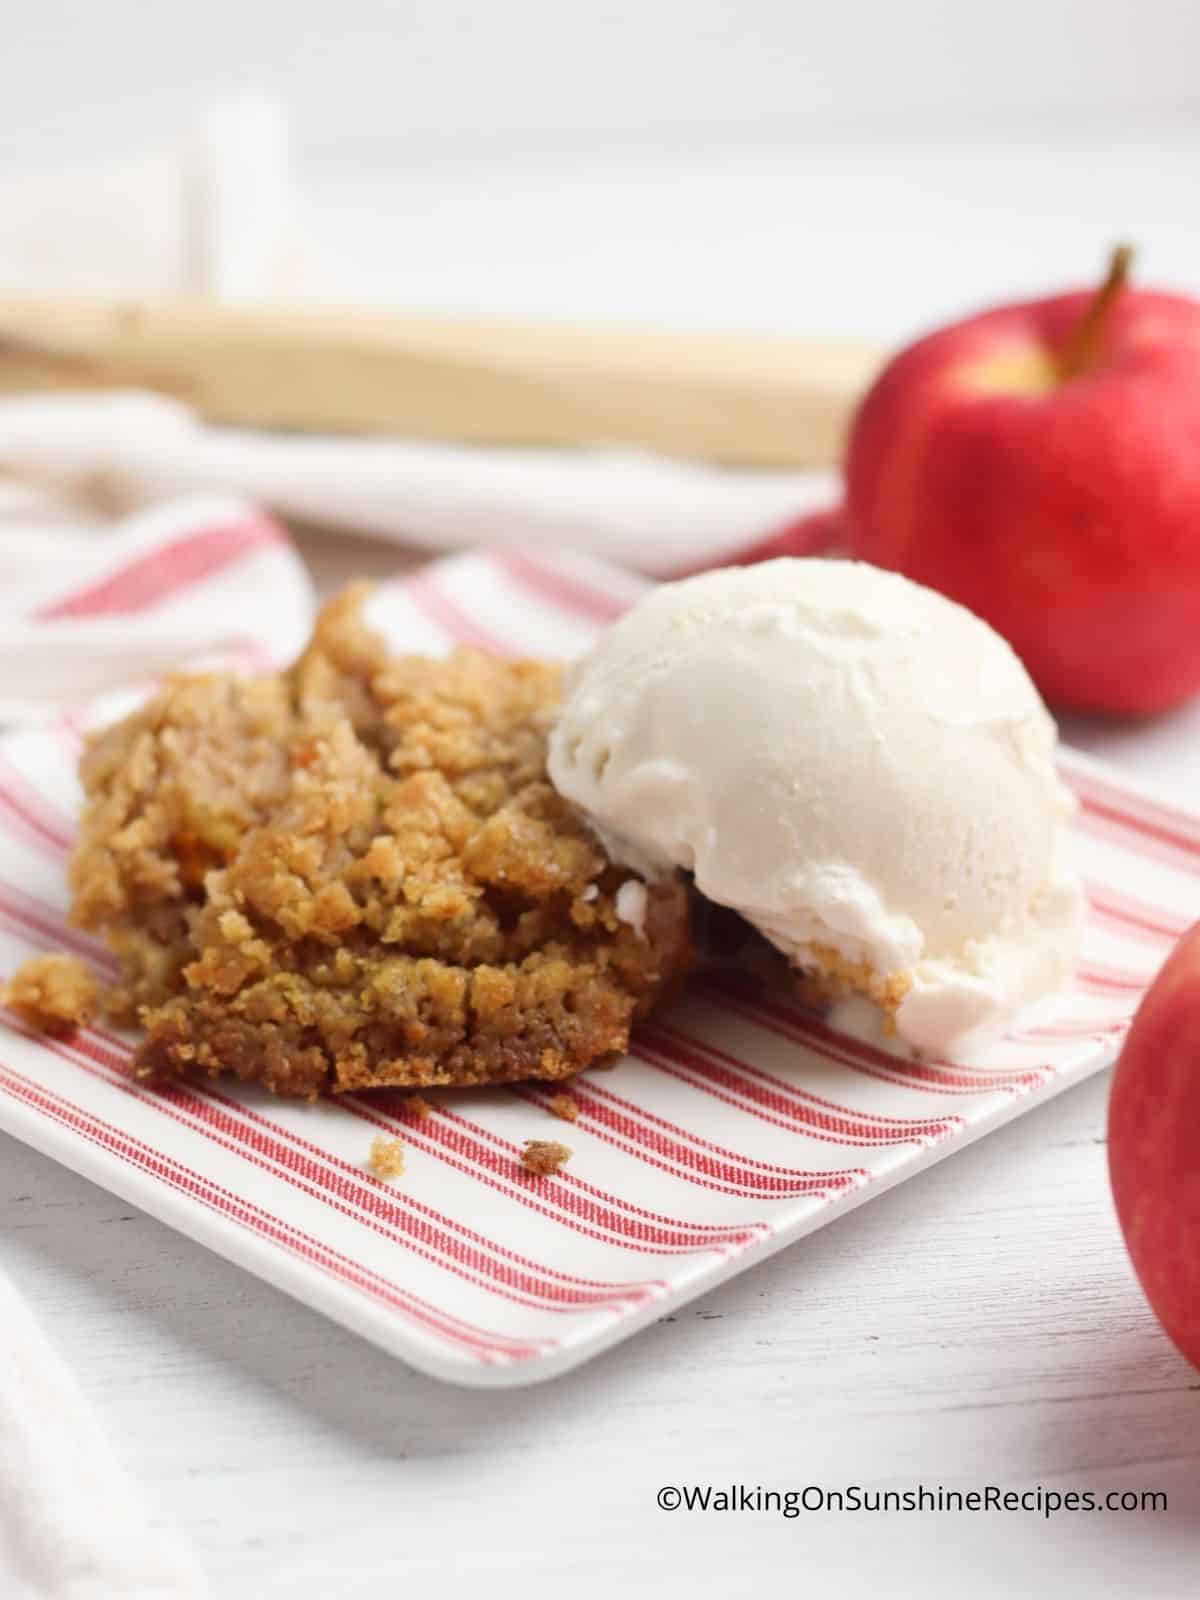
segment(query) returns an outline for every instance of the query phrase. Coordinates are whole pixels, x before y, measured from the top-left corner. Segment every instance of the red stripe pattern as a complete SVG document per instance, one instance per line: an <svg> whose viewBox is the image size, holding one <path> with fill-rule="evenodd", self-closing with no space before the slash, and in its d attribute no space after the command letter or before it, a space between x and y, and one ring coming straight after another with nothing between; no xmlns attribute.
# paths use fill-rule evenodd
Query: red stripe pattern
<svg viewBox="0 0 1200 1600"><path fill-rule="evenodd" d="M147 610L167 599L178 599L183 592L245 559L247 555L268 545L283 542L285 537L278 525L263 517L184 534L132 560L115 572L41 608L35 615L43 621L125 615Z"/></svg>
<svg viewBox="0 0 1200 1600"><path fill-rule="evenodd" d="M148 1091L129 1076L129 1041L98 1028L47 1041L0 1017L0 1124L431 1373L465 1382L520 1383L579 1361L703 1288L1075 1081L1109 1061L1149 980L1199 906L1200 818L1130 792L1110 772L1068 759L1064 769L1080 800L1077 846L1088 880L1091 917L1080 970L1052 1009L968 1058L920 1061L836 1031L800 1005L730 979L708 980L643 1029L619 1070L588 1074L572 1088L579 1117L569 1128L548 1118L549 1091L538 1086L440 1099L429 1117L417 1121L401 1096L382 1094L318 1107L294 1106L223 1084ZM534 655L613 621L636 591L636 580L569 556L523 551L445 561L396 586L397 616L418 614L427 633L509 655ZM0 741L0 972L36 950L68 947L107 971L108 954L63 923L63 863L70 844L73 742L59 729ZM251 522L174 539L102 584L80 589L43 613L61 617L116 615L172 600L277 532ZM575 1154L553 1179L532 1177L519 1161L525 1139L561 1137ZM382 1184L365 1167L371 1141L380 1132L405 1140L405 1177Z"/></svg>

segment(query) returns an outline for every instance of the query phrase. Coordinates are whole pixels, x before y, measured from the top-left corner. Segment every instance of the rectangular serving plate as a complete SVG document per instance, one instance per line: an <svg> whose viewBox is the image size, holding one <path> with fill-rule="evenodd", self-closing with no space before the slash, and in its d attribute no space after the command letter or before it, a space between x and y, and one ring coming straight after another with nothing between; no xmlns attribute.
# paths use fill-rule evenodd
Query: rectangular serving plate
<svg viewBox="0 0 1200 1600"><path fill-rule="evenodd" d="M429 1374L462 1385L522 1386L562 1372L1111 1063L1146 986L1196 910L1200 817L1163 803L1101 764L1064 751L1062 773L1079 798L1074 845L1088 885L1090 911L1080 966L1071 984L1035 1018L968 1057L914 1061L883 1044L840 1033L787 997L765 998L718 979L699 982L640 1031L628 1059L574 1081L580 1117L569 1129L549 1117L543 1088L443 1094L423 1122L407 1113L403 1096L382 1093L308 1106L227 1084L147 1090L129 1076L130 1041L99 1026L49 1041L0 1016L0 1127ZM398 649L441 651L458 639L504 654L571 656L640 594L644 581L588 558L557 553L487 552L441 562L380 590L370 615ZM0 739L0 973L40 950L70 948L105 969L110 959L96 943L66 926L65 864L79 799L74 773L79 737L66 725ZM550 1179L525 1172L520 1149L529 1137L564 1138L574 1150L570 1164ZM382 1132L404 1137L407 1169L399 1183L380 1182L365 1167L371 1140Z"/></svg>

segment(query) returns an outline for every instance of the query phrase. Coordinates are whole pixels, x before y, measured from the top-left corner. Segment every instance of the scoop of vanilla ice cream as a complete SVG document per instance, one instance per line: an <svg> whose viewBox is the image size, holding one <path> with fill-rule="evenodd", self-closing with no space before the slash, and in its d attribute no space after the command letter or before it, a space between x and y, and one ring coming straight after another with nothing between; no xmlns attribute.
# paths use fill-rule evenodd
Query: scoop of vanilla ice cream
<svg viewBox="0 0 1200 1600"><path fill-rule="evenodd" d="M1064 829L1073 804L1055 771L1056 728L1019 660L1002 638L967 610L895 574L848 560L787 559L716 571L652 590L568 672L563 708L550 742L549 772L558 789L587 813L611 855L647 877L674 867L690 869L702 894L742 914L800 966L829 971L859 968L900 999L894 1011L898 1033L914 1047L940 1050L981 1028L994 1027L1064 982L1074 967L1082 921L1081 886L1066 857Z"/></svg>

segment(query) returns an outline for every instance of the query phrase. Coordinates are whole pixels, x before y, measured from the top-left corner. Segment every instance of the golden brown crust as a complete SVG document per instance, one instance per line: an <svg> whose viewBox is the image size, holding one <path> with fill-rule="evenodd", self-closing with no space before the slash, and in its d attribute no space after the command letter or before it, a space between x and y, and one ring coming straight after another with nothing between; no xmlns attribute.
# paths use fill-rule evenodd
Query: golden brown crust
<svg viewBox="0 0 1200 1600"><path fill-rule="evenodd" d="M31 958L22 965L6 985L0 985L0 1003L7 1006L29 1025L43 1032L54 1034L66 1032L91 1021L98 1007L99 987L96 978L81 959L66 954L52 953Z"/></svg>
<svg viewBox="0 0 1200 1600"><path fill-rule="evenodd" d="M558 702L558 669L534 662L504 663L464 649L445 661L389 657L358 617L358 593L328 607L306 652L288 674L249 682L219 675L176 679L140 712L92 742L80 767L88 802L71 874L76 922L103 933L122 962L123 980L112 999L115 1014L141 1019L148 1031L137 1062L141 1074L227 1072L282 1093L312 1095L386 1086L462 1085L565 1076L626 1048L631 1023L691 961L687 890L678 880L650 888L644 932L619 920L615 896L630 874L612 865L545 773L546 736Z"/></svg>
<svg viewBox="0 0 1200 1600"><path fill-rule="evenodd" d="M556 1094L547 1102L547 1108L551 1114L562 1120L573 1123L577 1121L580 1113L578 1102L569 1094L564 1092Z"/></svg>

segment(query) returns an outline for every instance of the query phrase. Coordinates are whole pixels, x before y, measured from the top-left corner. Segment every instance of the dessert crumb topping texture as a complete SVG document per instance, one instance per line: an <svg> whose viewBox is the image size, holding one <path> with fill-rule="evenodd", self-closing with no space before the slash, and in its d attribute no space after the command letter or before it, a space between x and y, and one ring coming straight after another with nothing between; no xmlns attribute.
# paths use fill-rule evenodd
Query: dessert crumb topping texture
<svg viewBox="0 0 1200 1600"><path fill-rule="evenodd" d="M521 1161L527 1170L539 1176L549 1176L554 1174L570 1159L572 1152L569 1147L554 1141L530 1140L525 1143Z"/></svg>
<svg viewBox="0 0 1200 1600"><path fill-rule="evenodd" d="M389 1181L402 1175L404 1171L405 1155L403 1142L398 1138L388 1139L378 1135L372 1142L367 1163L368 1168L373 1175L383 1181Z"/></svg>
<svg viewBox="0 0 1200 1600"><path fill-rule="evenodd" d="M64 954L55 953L37 956L25 962L7 984L0 984L0 1004L5 1005L28 1025L48 1034L62 1033L89 1023L95 1014L99 1004L99 986L93 973L80 958Z"/></svg>
<svg viewBox="0 0 1200 1600"><path fill-rule="evenodd" d="M682 880L647 886L638 927L621 917L630 900L628 870L615 867L546 777L546 742L559 700L559 673L553 665L499 661L465 649L444 660L393 658L360 619L363 591L355 588L325 609L306 654L285 674L249 680L223 674L175 678L141 710L93 739L80 766L87 802L71 872L74 924L103 935L119 959L122 976L105 1002L115 1018L146 1028L136 1067L141 1076L230 1073L286 1094L310 1096L383 1086L463 1085L567 1076L626 1049L631 1024L692 961L687 892Z"/></svg>

